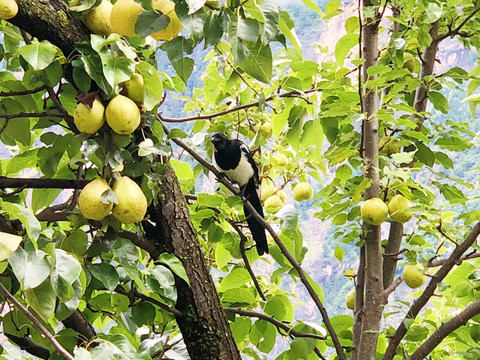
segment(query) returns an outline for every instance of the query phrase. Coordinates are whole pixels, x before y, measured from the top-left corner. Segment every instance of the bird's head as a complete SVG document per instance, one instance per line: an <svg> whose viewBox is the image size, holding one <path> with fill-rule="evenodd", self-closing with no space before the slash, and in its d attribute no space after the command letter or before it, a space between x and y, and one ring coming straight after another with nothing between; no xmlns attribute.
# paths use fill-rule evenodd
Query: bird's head
<svg viewBox="0 0 480 360"><path fill-rule="evenodd" d="M215 148L217 148L228 141L228 139L224 134L220 133L216 132L218 133L213 134L211 138L211 142L212 142Z"/></svg>

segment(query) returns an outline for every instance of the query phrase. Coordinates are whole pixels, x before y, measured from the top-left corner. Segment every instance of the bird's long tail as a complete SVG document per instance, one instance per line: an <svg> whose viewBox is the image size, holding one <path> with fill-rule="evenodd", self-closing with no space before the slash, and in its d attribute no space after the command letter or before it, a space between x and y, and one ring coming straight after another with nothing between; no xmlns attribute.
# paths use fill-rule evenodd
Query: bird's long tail
<svg viewBox="0 0 480 360"><path fill-rule="evenodd" d="M253 238L256 244L257 251L259 255L263 255L265 253L269 253L266 236L265 230L261 223L251 215L250 211L244 205L244 211L247 221L249 227ZM254 181L253 177L242 189L244 195L249 201L256 211L263 217L264 217L263 211Z"/></svg>

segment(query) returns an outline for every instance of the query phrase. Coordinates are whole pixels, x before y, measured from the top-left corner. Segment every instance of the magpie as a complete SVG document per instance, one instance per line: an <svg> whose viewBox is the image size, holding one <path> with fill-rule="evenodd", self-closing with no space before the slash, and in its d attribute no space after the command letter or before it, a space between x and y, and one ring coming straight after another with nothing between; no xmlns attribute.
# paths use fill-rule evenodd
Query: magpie
<svg viewBox="0 0 480 360"><path fill-rule="evenodd" d="M212 135L211 140L214 146L214 157L213 155L214 164L218 171L225 174L229 179L239 185L241 193L251 204L260 215L264 217L263 211L257 191L259 180L258 169L252 156L246 145L241 141L236 139L230 140L222 133L216 133ZM265 230L261 223L251 215L251 214L244 204L244 213L253 238L256 244L257 251L260 256L265 253L269 254Z"/></svg>

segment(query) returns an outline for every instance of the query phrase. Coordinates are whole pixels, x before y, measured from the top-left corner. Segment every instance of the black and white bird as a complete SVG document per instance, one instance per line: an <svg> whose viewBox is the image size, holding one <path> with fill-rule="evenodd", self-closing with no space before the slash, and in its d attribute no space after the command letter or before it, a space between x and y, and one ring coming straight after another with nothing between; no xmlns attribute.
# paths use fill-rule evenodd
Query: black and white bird
<svg viewBox="0 0 480 360"><path fill-rule="evenodd" d="M260 215L264 217L263 211L257 191L259 180L258 169L247 146L239 140L235 139L231 140L221 133L215 133L211 138L214 148L214 165L220 172L225 174L230 180L238 184L243 195ZM265 230L261 223L252 216L244 204L244 213L253 238L256 244L258 254L261 255L265 253L269 254Z"/></svg>

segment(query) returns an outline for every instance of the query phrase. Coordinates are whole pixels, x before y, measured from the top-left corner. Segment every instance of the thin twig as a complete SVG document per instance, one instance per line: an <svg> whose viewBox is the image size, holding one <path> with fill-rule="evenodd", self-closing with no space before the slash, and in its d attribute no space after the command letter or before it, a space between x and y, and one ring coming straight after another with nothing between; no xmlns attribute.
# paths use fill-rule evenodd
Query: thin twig
<svg viewBox="0 0 480 360"><path fill-rule="evenodd" d="M158 116L162 122L179 123L200 120L210 120L213 118L225 115L234 112L239 111L253 107L259 107L261 102L257 101L255 102L243 105L239 105L231 108L210 114L190 116L191 117L177 118L170 118L162 116L159 112ZM265 102L271 101L277 98L298 97L303 94L307 94L319 91L322 91L319 89L310 89L300 92L295 90L285 93L278 95L273 95L266 98Z"/></svg>
<svg viewBox="0 0 480 360"><path fill-rule="evenodd" d="M31 89L19 91L0 92L0 97L19 96L25 95L32 94L39 92L48 88L48 86L44 84L38 87Z"/></svg>
<svg viewBox="0 0 480 360"><path fill-rule="evenodd" d="M144 294L139 292L135 289L134 290L133 288L131 292L126 291L122 286L118 285L115 289L115 293L116 292L122 295L129 296L133 296L156 305L162 309L175 315L176 316L180 316L182 313L178 310L167 305L162 303L159 301Z"/></svg>
<svg viewBox="0 0 480 360"><path fill-rule="evenodd" d="M1 282L0 284L0 293L17 307L32 323L52 344L57 350L61 355L70 360L76 360L55 338L36 317L23 306L4 286Z"/></svg>
<svg viewBox="0 0 480 360"><path fill-rule="evenodd" d="M263 301L267 301L267 300L259 284L254 272L253 271L246 255L245 247L245 243L246 243L248 239L247 238L238 225L232 221L231 222L229 221L233 228L236 230L240 237L240 250L245 267L249 273L251 278L254 283L256 289Z"/></svg>
<svg viewBox="0 0 480 360"><path fill-rule="evenodd" d="M311 338L318 340L327 340L324 336L308 333L303 333L295 330L290 326L285 323L275 319L274 317L262 313L246 310L239 308L228 307L224 307L223 310L227 313L234 313L239 315L251 317L255 317L269 322L276 326L276 327L285 331L287 335L294 337L298 337Z"/></svg>

